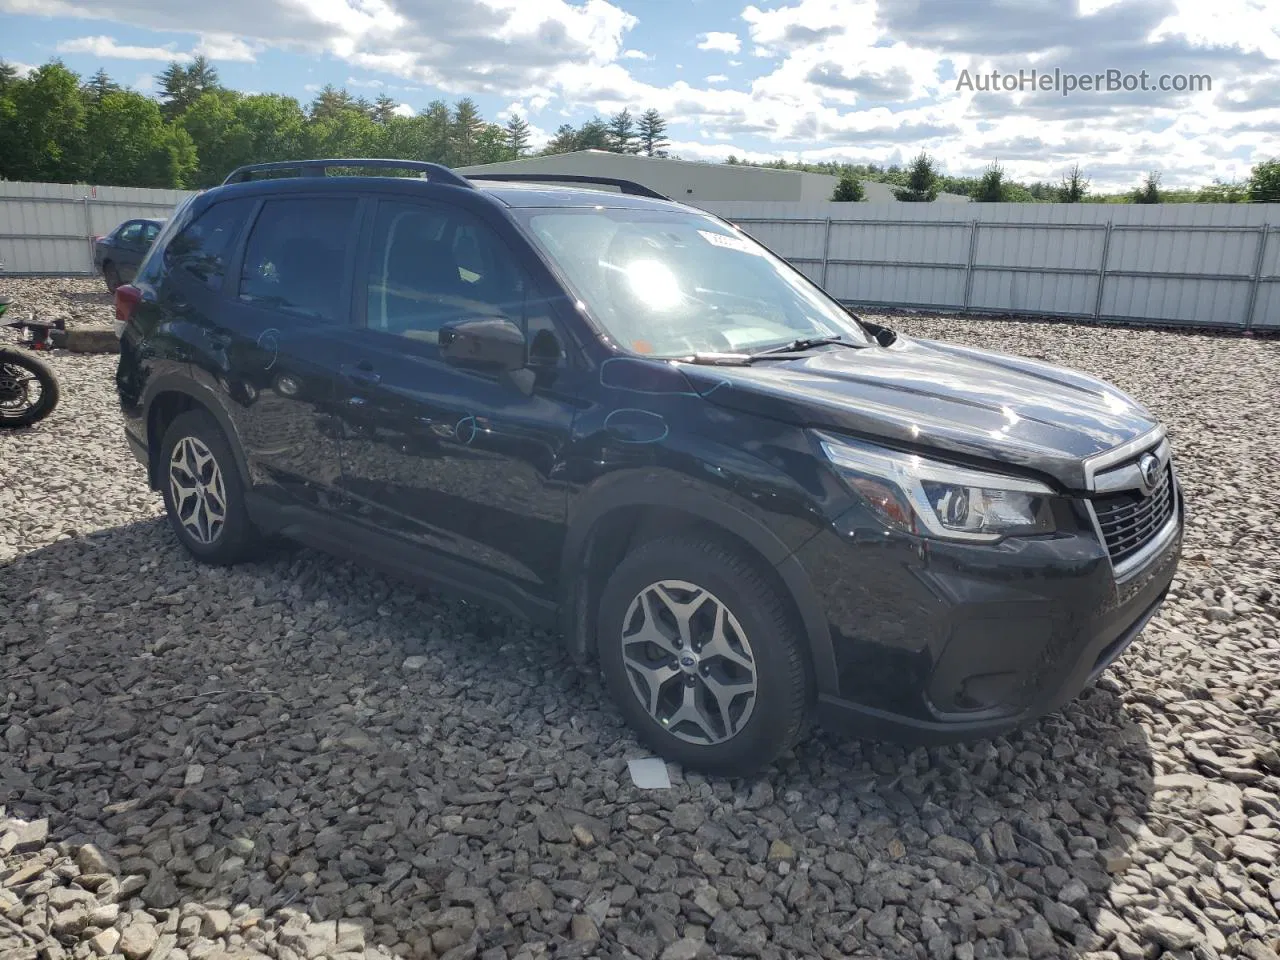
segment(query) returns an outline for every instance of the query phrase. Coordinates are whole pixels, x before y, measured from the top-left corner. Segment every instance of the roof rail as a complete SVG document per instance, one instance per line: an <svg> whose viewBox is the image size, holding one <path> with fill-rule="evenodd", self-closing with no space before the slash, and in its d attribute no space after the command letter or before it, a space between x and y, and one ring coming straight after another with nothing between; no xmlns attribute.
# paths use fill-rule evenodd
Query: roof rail
<svg viewBox="0 0 1280 960"><path fill-rule="evenodd" d="M602 184L618 187L621 193L630 195L670 201L670 198L634 181L623 179L583 175L516 173L483 173L466 175L468 180L506 181L525 182Z"/></svg>
<svg viewBox="0 0 1280 960"><path fill-rule="evenodd" d="M246 165L235 169L223 180L223 185L250 181L255 173L286 170L296 170L299 177L325 177L329 168L361 168L414 170L428 175L426 179L455 186L472 187L469 182L449 168L439 164L421 161L377 158L332 158L271 162Z"/></svg>

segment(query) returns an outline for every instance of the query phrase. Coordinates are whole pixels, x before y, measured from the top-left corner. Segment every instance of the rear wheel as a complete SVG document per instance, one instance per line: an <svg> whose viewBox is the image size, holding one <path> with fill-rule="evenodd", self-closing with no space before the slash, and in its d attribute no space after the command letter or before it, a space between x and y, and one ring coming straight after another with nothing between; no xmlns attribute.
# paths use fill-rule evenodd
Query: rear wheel
<svg viewBox="0 0 1280 960"><path fill-rule="evenodd" d="M228 441L212 416L203 410L181 413L166 430L159 449L160 482L170 524L185 548L196 558L209 564L228 565L247 558L259 547L260 536L249 519L242 481Z"/></svg>
<svg viewBox="0 0 1280 960"><path fill-rule="evenodd" d="M740 550L711 538L663 538L642 545L625 558L607 583L601 599L597 637L602 668L614 699L639 738L663 757L713 774L743 777L770 763L797 741L807 716L811 683L800 636L789 609L773 583Z"/></svg>
<svg viewBox="0 0 1280 960"><path fill-rule="evenodd" d="M51 368L40 358L25 351L0 349L0 428L21 428L35 423L51 414L59 399L59 387Z"/></svg>
<svg viewBox="0 0 1280 960"><path fill-rule="evenodd" d="M103 266L103 277L109 292L114 293L121 284L121 279L118 270L114 264L109 262Z"/></svg>

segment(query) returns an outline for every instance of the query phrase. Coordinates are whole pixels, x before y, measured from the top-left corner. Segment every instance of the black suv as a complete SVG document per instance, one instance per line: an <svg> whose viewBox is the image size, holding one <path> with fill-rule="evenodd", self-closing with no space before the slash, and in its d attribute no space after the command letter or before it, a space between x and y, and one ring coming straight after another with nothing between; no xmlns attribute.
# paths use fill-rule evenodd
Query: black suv
<svg viewBox="0 0 1280 960"><path fill-rule="evenodd" d="M664 756L713 773L746 774L794 743L808 717L857 733L929 744L999 734L1063 705L1120 655L1162 603L1179 555L1184 510L1164 431L1144 408L1103 381L1042 363L899 335L855 317L803 275L729 223L625 181L536 175L464 178L442 166L399 161L323 160L246 167L179 207L116 306L121 348L117 382L130 444L163 495L175 534L196 558L221 565L246 557L260 538L281 535L498 604L558 629L574 657L597 660L619 708L642 740Z"/></svg>

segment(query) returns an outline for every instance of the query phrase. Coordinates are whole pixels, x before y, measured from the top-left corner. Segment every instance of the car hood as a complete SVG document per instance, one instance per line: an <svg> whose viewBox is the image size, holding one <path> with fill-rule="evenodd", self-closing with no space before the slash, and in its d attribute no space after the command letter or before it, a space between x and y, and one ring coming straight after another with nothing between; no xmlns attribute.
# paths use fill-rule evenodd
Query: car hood
<svg viewBox="0 0 1280 960"><path fill-rule="evenodd" d="M823 428L998 464L1007 464L1050 476L1069 489L1085 489L1084 460L1144 435L1159 425L1148 410L1109 384L1078 372L1032 360L899 335L892 345L816 351L793 359L760 361L748 366L679 365L695 390L713 404L808 427Z"/></svg>

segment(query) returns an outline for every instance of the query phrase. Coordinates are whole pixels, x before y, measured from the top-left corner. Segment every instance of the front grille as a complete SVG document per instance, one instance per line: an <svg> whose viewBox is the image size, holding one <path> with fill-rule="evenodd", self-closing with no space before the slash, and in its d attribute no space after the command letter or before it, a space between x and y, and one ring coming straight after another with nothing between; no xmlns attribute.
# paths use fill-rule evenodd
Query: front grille
<svg viewBox="0 0 1280 960"><path fill-rule="evenodd" d="M1093 507L1113 564L1119 564L1137 553L1166 525L1175 508L1171 466L1167 462L1156 487L1148 497L1137 491L1128 491L1096 497L1093 501Z"/></svg>

